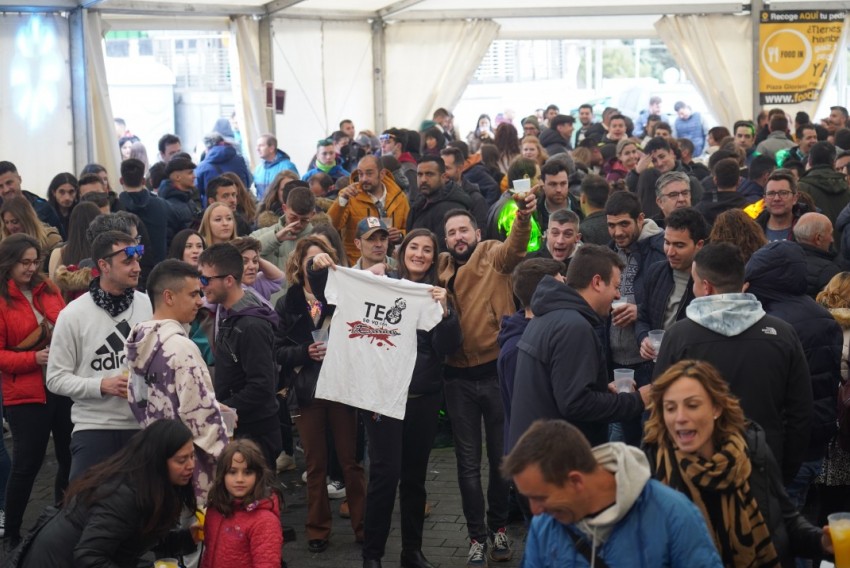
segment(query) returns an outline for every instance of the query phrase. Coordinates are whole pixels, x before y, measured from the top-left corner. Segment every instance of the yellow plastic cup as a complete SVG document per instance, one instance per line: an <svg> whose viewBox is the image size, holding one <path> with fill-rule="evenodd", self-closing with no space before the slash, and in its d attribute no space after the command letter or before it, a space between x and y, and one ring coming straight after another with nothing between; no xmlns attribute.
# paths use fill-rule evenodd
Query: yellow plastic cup
<svg viewBox="0 0 850 568"><path fill-rule="evenodd" d="M177 559L171 558L165 558L161 559L154 560L154 568L179 568L179 564Z"/></svg>
<svg viewBox="0 0 850 568"><path fill-rule="evenodd" d="M835 513L828 516L828 522L832 541L835 553L835 568L850 568L850 513Z"/></svg>
<svg viewBox="0 0 850 568"><path fill-rule="evenodd" d="M204 529L203 528L205 524L205 510L199 509L195 511L195 515L201 528L198 532L199 540L203 541L205 537Z"/></svg>

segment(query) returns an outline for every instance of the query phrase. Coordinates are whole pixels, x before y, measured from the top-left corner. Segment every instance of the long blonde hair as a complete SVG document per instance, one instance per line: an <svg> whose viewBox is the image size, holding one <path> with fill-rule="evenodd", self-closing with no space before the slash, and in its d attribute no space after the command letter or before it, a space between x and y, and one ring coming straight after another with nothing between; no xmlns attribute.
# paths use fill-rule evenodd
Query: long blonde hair
<svg viewBox="0 0 850 568"><path fill-rule="evenodd" d="M225 208L231 215L233 219L231 236L226 240L231 241L237 237L237 229L236 216L230 207L230 206L222 202L214 202L205 209L199 229L199 232L207 246L211 246L215 241L212 236L210 223L213 212L216 208L221 207Z"/></svg>

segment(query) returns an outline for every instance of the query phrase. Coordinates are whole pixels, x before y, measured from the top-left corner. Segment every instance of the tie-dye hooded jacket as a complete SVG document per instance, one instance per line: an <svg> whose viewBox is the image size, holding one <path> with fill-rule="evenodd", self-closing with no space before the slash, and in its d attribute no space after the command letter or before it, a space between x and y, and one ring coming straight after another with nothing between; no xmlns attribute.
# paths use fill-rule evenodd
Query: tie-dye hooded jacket
<svg viewBox="0 0 850 568"><path fill-rule="evenodd" d="M162 418L178 418L192 431L196 448L196 466L193 479L196 495L200 503L204 502L213 482L216 460L228 442L219 405L216 400L209 372L198 348L188 336L185 328L175 320L154 320L136 324L126 341L127 362L131 372L128 393L128 400L133 413L143 427Z"/></svg>

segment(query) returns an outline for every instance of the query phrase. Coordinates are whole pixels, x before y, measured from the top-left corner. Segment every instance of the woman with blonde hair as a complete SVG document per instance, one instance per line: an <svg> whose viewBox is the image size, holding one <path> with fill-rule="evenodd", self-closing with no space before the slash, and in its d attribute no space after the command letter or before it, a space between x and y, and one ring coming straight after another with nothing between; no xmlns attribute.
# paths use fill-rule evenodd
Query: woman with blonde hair
<svg viewBox="0 0 850 568"><path fill-rule="evenodd" d="M199 229L199 232L208 247L214 244L222 243L231 241L237 238L236 221L233 212L227 204L220 202L214 202L208 206L204 213Z"/></svg>
<svg viewBox="0 0 850 568"><path fill-rule="evenodd" d="M686 495L700 510L725 566L732 567L780 566L792 568L796 557L814 558L833 551L829 535L812 525L794 508L783 486L781 473L760 426L746 420L738 399L732 395L727 382L710 363L694 360L684 360L675 364L653 382L650 394L650 417L645 426L645 447L654 478Z"/></svg>
<svg viewBox="0 0 850 568"><path fill-rule="evenodd" d="M45 271L52 251L63 241L58 230L41 222L32 206L24 196L4 199L0 212L0 220L2 220L2 235L4 239L13 234L23 233L35 238L38 243L42 254L42 258Z"/></svg>
<svg viewBox="0 0 850 568"><path fill-rule="evenodd" d="M525 158L533 160L541 167L549 158L548 154L543 147L538 137L534 136L527 136L522 139L521 148L521 155Z"/></svg>
<svg viewBox="0 0 850 568"><path fill-rule="evenodd" d="M839 432L829 443L820 474L815 481L820 499L820 508L818 514L818 522L825 522L830 513L845 511L850 511L850 412L843 406L847 404L845 400L839 400L839 414L838 418ZM826 307L843 330L843 348L841 358L841 386L839 396L843 392L849 394L847 382L850 378L850 272L845 271L835 275L817 296L817 302Z"/></svg>
<svg viewBox="0 0 850 568"><path fill-rule="evenodd" d="M731 209L719 214L716 218L709 237L711 243L727 242L738 246L745 263L749 261L751 256L768 242L762 229L754 220L741 209Z"/></svg>

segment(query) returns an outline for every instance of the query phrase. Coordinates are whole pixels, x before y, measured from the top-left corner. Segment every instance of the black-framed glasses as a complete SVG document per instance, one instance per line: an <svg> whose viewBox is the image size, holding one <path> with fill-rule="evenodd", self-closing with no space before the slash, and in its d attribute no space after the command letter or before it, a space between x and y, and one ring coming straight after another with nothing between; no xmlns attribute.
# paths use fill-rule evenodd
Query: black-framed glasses
<svg viewBox="0 0 850 568"><path fill-rule="evenodd" d="M778 190L774 191L769 191L765 192L765 199L773 199L778 198L785 199L791 196L793 192L789 190Z"/></svg>
<svg viewBox="0 0 850 568"><path fill-rule="evenodd" d="M201 275L199 278L202 286L208 286L212 280L217 279L221 279L226 278L230 275L224 274L226 275L221 275L207 276Z"/></svg>
<svg viewBox="0 0 850 568"><path fill-rule="evenodd" d="M137 256L140 258L144 255L144 245L138 244L137 245L129 246L123 248L112 252L102 257L105 260L117 255L122 252L124 252L128 259Z"/></svg>

